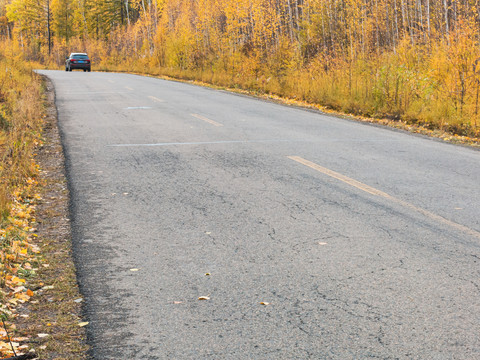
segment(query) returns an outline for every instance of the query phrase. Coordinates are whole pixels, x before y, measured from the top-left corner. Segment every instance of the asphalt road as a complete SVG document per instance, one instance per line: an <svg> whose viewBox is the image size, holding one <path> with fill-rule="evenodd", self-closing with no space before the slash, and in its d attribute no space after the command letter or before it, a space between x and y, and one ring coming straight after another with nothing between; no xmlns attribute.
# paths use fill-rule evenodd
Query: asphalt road
<svg viewBox="0 0 480 360"><path fill-rule="evenodd" d="M480 359L480 152L401 132L187 84L125 74L40 71L53 80L71 192L74 251L94 359Z"/></svg>

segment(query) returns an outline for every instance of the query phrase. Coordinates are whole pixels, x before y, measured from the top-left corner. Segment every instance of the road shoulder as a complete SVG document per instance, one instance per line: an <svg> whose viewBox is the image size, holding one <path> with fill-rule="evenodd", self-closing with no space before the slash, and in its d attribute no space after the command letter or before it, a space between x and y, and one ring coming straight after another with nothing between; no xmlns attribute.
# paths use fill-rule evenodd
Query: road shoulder
<svg viewBox="0 0 480 360"><path fill-rule="evenodd" d="M31 302L25 303L19 311L20 316L16 320L17 333L30 339L30 347L35 349L41 359L72 359L79 360L87 358L86 331L87 324L82 320L82 297L79 292L72 252L69 206L69 194L65 172L65 163L61 141L57 124L57 113L55 105L55 96L53 84L45 78L46 97L47 105L43 136L44 144L38 149L35 161L40 166L39 183L39 190L42 200L36 209L37 229L37 244L40 249L37 290Z"/></svg>

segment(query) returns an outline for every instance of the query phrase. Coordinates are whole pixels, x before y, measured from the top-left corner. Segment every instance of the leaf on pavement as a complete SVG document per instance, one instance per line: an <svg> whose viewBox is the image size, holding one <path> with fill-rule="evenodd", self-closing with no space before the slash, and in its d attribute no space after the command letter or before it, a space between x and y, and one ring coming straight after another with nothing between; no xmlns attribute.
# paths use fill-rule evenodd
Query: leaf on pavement
<svg viewBox="0 0 480 360"><path fill-rule="evenodd" d="M208 296L201 296L197 299L200 300L210 300L210 297Z"/></svg>

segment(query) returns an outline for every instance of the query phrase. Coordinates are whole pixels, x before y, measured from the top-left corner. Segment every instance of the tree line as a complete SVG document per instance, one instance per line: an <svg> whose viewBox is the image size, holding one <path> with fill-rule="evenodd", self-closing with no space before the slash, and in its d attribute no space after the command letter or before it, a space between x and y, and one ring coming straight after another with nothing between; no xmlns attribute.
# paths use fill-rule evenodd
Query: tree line
<svg viewBox="0 0 480 360"><path fill-rule="evenodd" d="M467 23L478 28L480 21L480 1L476 0L193 0L0 0L0 35L4 38L17 38L24 47L31 46L33 51L44 51L46 47L51 52L54 43L67 43L74 38L107 40L113 31L127 29L137 24L148 27L137 41L151 41L157 32L186 32L185 36L193 36L196 43L200 43L205 51L210 51L213 47L227 43L235 50L247 50L274 51L280 46L280 42L286 40L301 48L303 57L307 60L319 52L326 52L330 55L336 55L340 52L367 52L394 49L407 35L412 43L426 43L434 39L444 38L447 42L450 34Z"/></svg>

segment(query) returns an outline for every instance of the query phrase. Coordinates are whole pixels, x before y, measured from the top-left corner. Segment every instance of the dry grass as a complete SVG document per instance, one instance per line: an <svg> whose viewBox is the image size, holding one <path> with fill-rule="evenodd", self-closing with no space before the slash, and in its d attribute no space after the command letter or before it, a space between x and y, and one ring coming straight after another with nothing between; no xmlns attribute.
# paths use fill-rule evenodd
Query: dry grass
<svg viewBox="0 0 480 360"><path fill-rule="evenodd" d="M2 261L0 265L1 285L5 285L7 275L18 270L17 266L19 258L18 253L23 246L25 250L30 223L33 218L33 208L29 206L35 201L31 192L34 181L32 177L37 174L38 168L32 159L36 147L41 141L42 111L41 84L40 80L24 62L18 59L5 56L0 47L0 112L1 116L0 133L1 144L0 150L0 257ZM0 287L0 298L4 297L5 292Z"/></svg>
<svg viewBox="0 0 480 360"><path fill-rule="evenodd" d="M32 160L35 147L41 142L40 137L42 121L41 80L32 70L31 66L20 59L5 56L0 48L0 170L0 223L8 216L12 189L20 185L29 177L36 173L37 169Z"/></svg>

